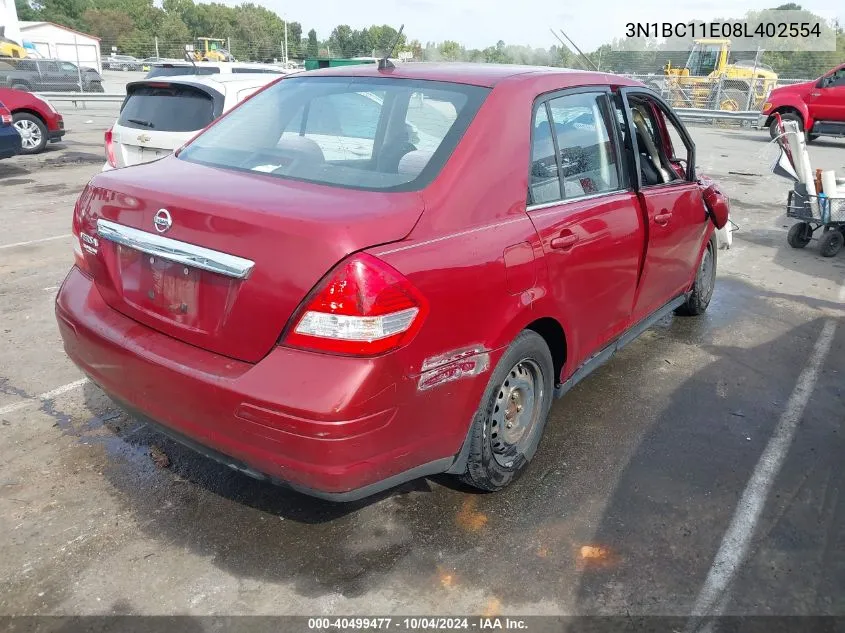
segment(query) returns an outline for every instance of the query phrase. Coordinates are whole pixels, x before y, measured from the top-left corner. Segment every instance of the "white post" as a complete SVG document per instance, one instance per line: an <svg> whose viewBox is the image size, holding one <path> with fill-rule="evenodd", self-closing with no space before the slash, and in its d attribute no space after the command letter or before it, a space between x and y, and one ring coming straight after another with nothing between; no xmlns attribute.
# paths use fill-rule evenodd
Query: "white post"
<svg viewBox="0 0 845 633"><path fill-rule="evenodd" d="M284 61L286 65L288 62L288 30L287 19L285 16L284 25Z"/></svg>
<svg viewBox="0 0 845 633"><path fill-rule="evenodd" d="M158 59L159 55L159 47L158 40L157 36L154 36L155 48L155 55Z"/></svg>
<svg viewBox="0 0 845 633"><path fill-rule="evenodd" d="M752 100L754 96L755 90L756 77L756 73L762 49L758 46L758 48L755 57L751 80L749 83L750 84L748 96L746 102L746 110L751 110Z"/></svg>
<svg viewBox="0 0 845 633"><path fill-rule="evenodd" d="M230 37L227 37L227 50L231 57L232 54Z"/></svg>
<svg viewBox="0 0 845 633"><path fill-rule="evenodd" d="M80 88L80 92L82 92L83 88L81 70L80 63L78 46L77 37L74 33L74 44L76 56L76 60L78 79L78 83Z"/></svg>

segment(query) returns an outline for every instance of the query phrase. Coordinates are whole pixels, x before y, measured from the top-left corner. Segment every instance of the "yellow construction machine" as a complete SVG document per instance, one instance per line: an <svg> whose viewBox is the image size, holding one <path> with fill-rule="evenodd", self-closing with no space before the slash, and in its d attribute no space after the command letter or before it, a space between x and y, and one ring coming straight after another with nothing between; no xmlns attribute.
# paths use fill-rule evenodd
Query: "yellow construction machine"
<svg viewBox="0 0 845 633"><path fill-rule="evenodd" d="M21 46L17 43L9 38L5 37L5 26L0 26L0 57L4 57L23 58L27 57L26 49Z"/></svg>
<svg viewBox="0 0 845 633"><path fill-rule="evenodd" d="M772 68L755 60L730 62L731 39L696 39L684 68L672 68L670 62L664 67L665 87L673 107L702 108L734 111L759 109L771 90L776 86L778 77Z"/></svg>
<svg viewBox="0 0 845 633"><path fill-rule="evenodd" d="M233 57L223 46L227 43L224 39L204 37L197 37L197 44L194 48L192 55L196 61L204 61L227 62L234 61Z"/></svg>

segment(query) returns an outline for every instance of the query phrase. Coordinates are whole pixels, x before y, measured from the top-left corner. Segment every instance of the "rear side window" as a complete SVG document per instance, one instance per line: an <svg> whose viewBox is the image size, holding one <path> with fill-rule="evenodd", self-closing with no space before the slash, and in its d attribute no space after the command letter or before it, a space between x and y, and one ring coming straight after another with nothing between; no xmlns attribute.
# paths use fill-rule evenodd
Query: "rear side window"
<svg viewBox="0 0 845 633"><path fill-rule="evenodd" d="M420 189L434 178L448 159L489 91L481 87L443 82L367 77L303 77L284 79L271 86L230 113L199 137L179 155L180 159L221 167L266 173L274 176L366 190L408 191Z"/></svg>
<svg viewBox="0 0 845 633"><path fill-rule="evenodd" d="M532 145L530 204L540 204L552 202L558 199L568 200L584 196L615 191L620 188L619 169L613 129L614 123L604 93L576 93L553 98L539 105L535 116ZM557 177L560 188L555 187L553 181Z"/></svg>
<svg viewBox="0 0 845 633"><path fill-rule="evenodd" d="M209 95L195 88L182 86L159 87L141 86L136 88L127 96L118 121L119 125L130 128L172 132L186 132L200 130L213 120L214 103Z"/></svg>

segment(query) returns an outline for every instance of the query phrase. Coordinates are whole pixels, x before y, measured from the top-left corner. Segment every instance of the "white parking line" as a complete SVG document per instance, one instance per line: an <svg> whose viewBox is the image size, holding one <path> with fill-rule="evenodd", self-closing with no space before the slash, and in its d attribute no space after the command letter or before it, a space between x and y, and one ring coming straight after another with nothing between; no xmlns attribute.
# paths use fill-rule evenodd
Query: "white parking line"
<svg viewBox="0 0 845 633"><path fill-rule="evenodd" d="M63 385L52 390L38 395L31 399L26 400L8 405L0 408L0 415L4 415L10 413L20 410L32 405L48 400L72 390L86 383L87 379L84 378L79 380Z"/></svg>
<svg viewBox="0 0 845 633"><path fill-rule="evenodd" d="M0 245L0 250L24 246L50 241L71 237L71 234L63 234L55 236L27 241L8 244Z"/></svg>
<svg viewBox="0 0 845 633"><path fill-rule="evenodd" d="M836 328L836 320L828 319L824 324L807 364L800 373L797 383L775 428L774 432L761 456L743 493L692 611L692 617L714 616L721 615L728 603L726 592L746 558L755 530L773 483L782 466L805 408L814 389L821 369L831 347ZM845 286L839 295L845 297Z"/></svg>

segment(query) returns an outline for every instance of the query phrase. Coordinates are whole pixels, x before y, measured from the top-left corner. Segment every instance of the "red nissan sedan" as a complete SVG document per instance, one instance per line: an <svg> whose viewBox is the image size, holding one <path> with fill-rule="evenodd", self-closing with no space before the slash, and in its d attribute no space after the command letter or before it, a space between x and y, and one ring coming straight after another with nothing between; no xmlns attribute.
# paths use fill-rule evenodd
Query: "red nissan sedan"
<svg viewBox="0 0 845 633"><path fill-rule="evenodd" d="M502 489L533 458L553 401L649 326L672 311L693 316L706 310L715 286L717 251L713 228L726 222L728 203L712 182L696 175L694 145L682 123L662 99L631 79L599 73L519 66L411 64L380 69L373 66L334 68L280 79L219 119L180 151L156 162L99 174L85 187L74 208L75 263L57 295L56 312L66 351L72 360L115 401L168 434L231 467L323 498L354 500L414 478L448 472L483 490Z"/></svg>

